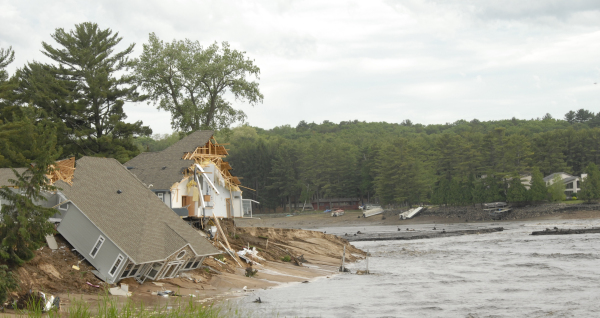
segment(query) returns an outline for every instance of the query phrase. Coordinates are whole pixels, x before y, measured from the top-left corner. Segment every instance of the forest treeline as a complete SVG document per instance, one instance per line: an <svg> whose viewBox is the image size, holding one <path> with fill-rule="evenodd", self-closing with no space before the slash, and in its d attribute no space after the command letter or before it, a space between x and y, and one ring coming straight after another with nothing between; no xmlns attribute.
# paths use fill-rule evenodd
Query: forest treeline
<svg viewBox="0 0 600 318"><path fill-rule="evenodd" d="M384 204L418 204L422 203L460 205L497 201L530 201L559 200L564 190L548 188L541 178L556 172L566 172L578 176L600 163L600 115L583 109L565 114L565 119L555 119L548 114L540 118L528 120L515 119L482 122L476 119L471 121L462 120L440 125L420 125L406 120L399 124L346 121L338 124L326 121L320 124L301 122L295 127L283 126L268 130L242 125L216 138L231 143L228 160L234 168L234 174L243 177L242 184L257 191L245 191L244 196L256 199L265 208L271 209L288 204L292 205L317 199L326 202L328 198L347 197L360 197L364 203L369 201ZM520 182L521 177L532 173L536 184L529 192Z"/></svg>

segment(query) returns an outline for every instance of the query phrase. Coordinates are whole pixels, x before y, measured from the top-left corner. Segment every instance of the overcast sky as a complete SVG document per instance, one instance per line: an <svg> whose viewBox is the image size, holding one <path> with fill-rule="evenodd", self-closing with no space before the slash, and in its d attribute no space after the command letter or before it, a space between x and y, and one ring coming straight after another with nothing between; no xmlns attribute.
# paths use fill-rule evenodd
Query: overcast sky
<svg viewBox="0 0 600 318"><path fill-rule="evenodd" d="M397 122L409 119L415 123L432 124L451 122L461 119L495 120L515 117L525 119L541 117L546 113L561 119L567 111L583 108L598 112L600 95L600 0L540 1L505 0L439 1L372 0L368 1L157 1L153 0L135 1L18 1L0 0L0 47L12 46L17 55L10 72L31 60L50 62L40 52L42 41L54 43L50 36L59 26L70 31L76 23L91 21L120 33L124 44L136 43L136 57L152 31L164 40L189 38L207 45L215 41L229 41L234 48L245 51L261 69L260 86L265 102L254 107L241 103L236 104L248 114L248 124L266 129L287 124L294 126L301 120L320 123L324 120L336 122L351 120ZM171 133L169 114L144 103L126 105L129 121L142 120L157 133Z"/></svg>

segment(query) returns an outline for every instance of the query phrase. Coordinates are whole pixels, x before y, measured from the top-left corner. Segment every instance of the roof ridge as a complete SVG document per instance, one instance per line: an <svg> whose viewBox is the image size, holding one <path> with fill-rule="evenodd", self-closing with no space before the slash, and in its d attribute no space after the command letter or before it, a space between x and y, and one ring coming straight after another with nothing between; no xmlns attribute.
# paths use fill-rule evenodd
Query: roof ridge
<svg viewBox="0 0 600 318"><path fill-rule="evenodd" d="M214 131L212 130L197 130L193 132L182 138L175 143L168 147L158 152L166 152L172 148L175 148L178 144L183 143L183 142L189 140L187 139L192 139L194 135L198 135L201 133L205 133L210 132L212 137L213 134L214 136Z"/></svg>

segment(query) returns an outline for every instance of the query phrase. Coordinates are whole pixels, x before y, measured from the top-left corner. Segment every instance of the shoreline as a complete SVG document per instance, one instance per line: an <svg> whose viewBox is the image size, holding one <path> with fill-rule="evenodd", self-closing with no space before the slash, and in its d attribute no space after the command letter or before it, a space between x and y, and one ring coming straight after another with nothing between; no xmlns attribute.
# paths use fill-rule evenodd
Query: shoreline
<svg viewBox="0 0 600 318"><path fill-rule="evenodd" d="M154 282L149 280L141 284L131 278L123 279L117 284L109 285L101 282L89 272L94 268L84 262L79 262L68 243L57 236L59 248L56 252L44 247L37 251L35 259L16 270L21 284L20 291L11 294L13 299L23 301L28 290L40 291L60 298L61 312L68 312L68 308L82 301L94 311L108 299L121 307L130 302L137 306L141 304L148 308L161 307L191 300L202 305L207 304L224 305L229 300L252 295L255 291L274 288L285 287L290 284L309 283L316 279L332 277L338 273L343 248L347 247L346 262L353 262L364 257L364 252L350 245L347 241L335 236L316 231L264 228L238 228L232 223L222 225L232 247L236 252L247 246L256 248L261 259L254 259L257 263L249 268L259 271L252 277L246 276L248 266L241 258L235 260L223 251L223 257L208 257L203 263L201 268L187 272L179 277ZM108 288L119 286L126 283L131 296L114 296L108 294ZM165 290L174 291L178 296L161 297L156 294ZM8 309L4 312L9 316L19 313L13 309ZM281 260L283 255L291 256L290 262ZM78 270L71 267L75 264L79 264ZM91 287L88 282L101 288ZM268 244L263 238L270 238Z"/></svg>
<svg viewBox="0 0 600 318"><path fill-rule="evenodd" d="M318 279L327 279L337 275L341 260L341 249L344 245L353 248L347 252L346 262L351 263L364 258L364 252L353 246L340 234L325 234L320 230L350 228L373 226L439 225L446 224L456 227L461 224L473 226L491 221L464 222L460 217L442 217L433 215L423 215L407 220L401 220L392 216L380 215L369 218L358 218L360 211L351 211L340 217L332 217L328 214L310 214L281 218L247 219L235 219L235 225L229 226L228 232L232 231L245 242L242 246L253 245L263 252L266 247L257 238L268 237L273 240L268 245L269 253L278 252L275 256L259 252L259 256L266 256L269 260L257 260L261 265L252 266L259 271L255 277L245 277L245 268L240 268L235 261L228 256L224 259L225 266L213 258L207 258L203 264L204 268L189 272L190 276L167 279L156 282L148 281L141 285L131 279L120 281L129 285L129 291L133 292L131 297L115 296L108 296L119 304L123 304L130 300L136 304L143 303L146 307L162 306L188 300L191 296L194 302L207 304L224 305L227 301L249 296L260 290L285 287L306 282L310 283ZM66 312L76 301L84 301L92 308L97 308L99 302L106 298L102 289L95 289L96 293L90 292L78 293L76 282L74 288L50 293L61 298L61 312ZM578 210L513 220L496 220L491 222L500 225L523 221L539 221L600 219L600 211L590 211ZM305 266L297 266L289 262L283 262L278 259L278 255L282 255L279 250L283 250L294 256L301 257L306 260ZM45 273L43 269L28 275L29 285L21 288L32 287L30 283L40 280ZM155 293L162 290L172 290L183 297L159 297ZM34 267L48 269L41 266L45 263L37 259L28 270ZM61 265L70 267L75 259L67 258L67 263ZM15 311L9 309L4 313L9 316L14 315ZM69 278L62 267L60 273L63 277ZM69 253L69 249L66 247L60 258ZM234 250L240 250L240 242L236 242Z"/></svg>
<svg viewBox="0 0 600 318"><path fill-rule="evenodd" d="M465 217L452 213L428 211L411 219L400 220L398 216L399 211L387 211L381 215L377 215L367 218L361 218L362 211L347 211L343 216L335 217L331 217L329 213L320 213L300 214L288 217L270 217L258 218L236 219L236 224L241 227L250 227L257 226L266 227L300 229L317 230L338 227L383 226L395 225L399 226L417 224L458 224L463 223L468 224L489 223L491 222L500 224L518 221L555 220L572 219L591 219L600 218L600 211L596 210L584 210L585 206L578 210L572 210L553 212L537 215L532 213L529 217L512 217L518 215L509 215L508 219L495 220L491 219L473 220L469 220L465 223Z"/></svg>

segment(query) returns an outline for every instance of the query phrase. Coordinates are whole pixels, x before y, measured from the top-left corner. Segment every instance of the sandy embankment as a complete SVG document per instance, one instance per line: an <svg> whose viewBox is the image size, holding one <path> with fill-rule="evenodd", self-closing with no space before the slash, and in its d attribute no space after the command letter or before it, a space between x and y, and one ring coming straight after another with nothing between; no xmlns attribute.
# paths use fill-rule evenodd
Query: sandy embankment
<svg viewBox="0 0 600 318"><path fill-rule="evenodd" d="M253 277L245 277L247 264L240 259L241 266L231 257L224 252L223 264L211 257L203 263L204 267L187 273L182 277L161 280L157 282L147 281L141 285L131 278L119 282L128 284L132 295L130 299L137 303L142 302L147 306L152 306L175 302L182 298L174 297L165 298L155 295L158 291L171 290L185 297L192 296L202 302L213 302L230 298L251 295L253 290L270 288L291 283L305 282L318 277L328 277L338 272L342 252L345 246L347 250L346 261L350 263L364 256L364 252L352 246L346 241L335 236L313 231L266 228L240 228L225 220L222 225L232 249L239 251L244 247L255 246L264 260L258 260L259 264L251 267L259 272ZM30 289L49 293L61 297L61 304L65 310L75 301L85 301L93 308L98 300L105 296L105 287L115 287L103 283L90 272L94 268L85 261L81 261L72 251L69 244L58 235L59 250L51 251L47 246L37 251L34 259L16 271L21 285L20 292L12 294L12 298L23 300L26 292ZM285 262L280 259L287 255L292 256L292 262ZM119 302L123 302L128 298L112 296ZM304 260L299 266L294 264L296 260ZM215 246L222 250L220 244L215 242ZM80 270L72 268L76 264Z"/></svg>

